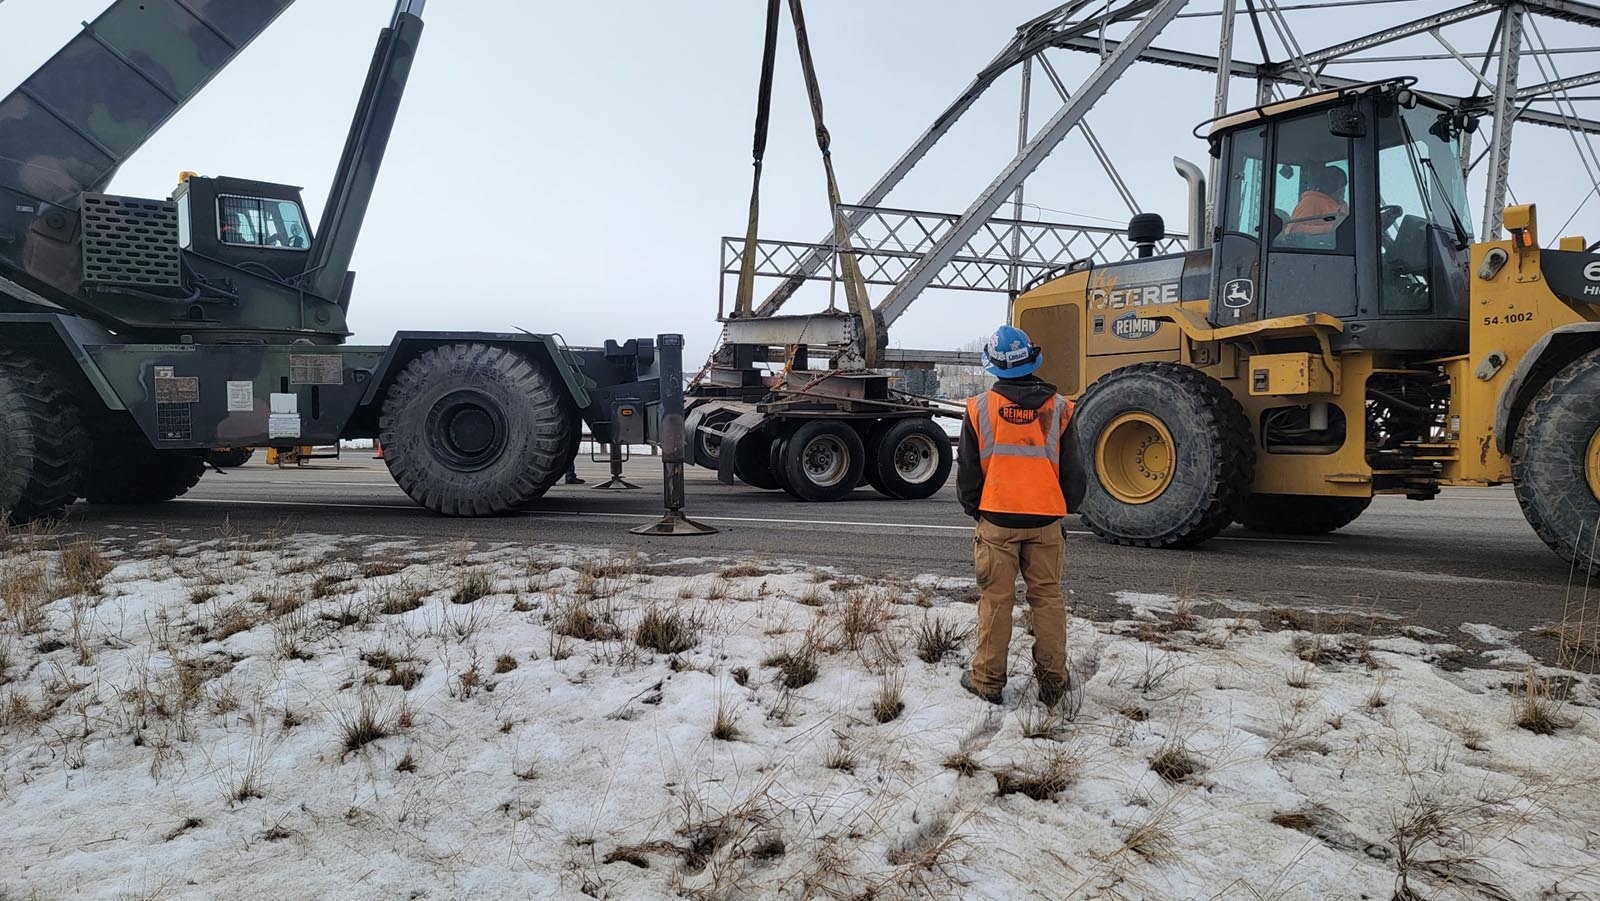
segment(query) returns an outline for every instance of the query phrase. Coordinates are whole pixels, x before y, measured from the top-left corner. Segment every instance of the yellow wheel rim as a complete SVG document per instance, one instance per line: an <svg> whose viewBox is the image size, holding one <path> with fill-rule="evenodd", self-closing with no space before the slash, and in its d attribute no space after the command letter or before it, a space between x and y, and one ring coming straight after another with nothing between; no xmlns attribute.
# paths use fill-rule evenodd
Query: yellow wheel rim
<svg viewBox="0 0 1600 901"><path fill-rule="evenodd" d="M1600 500L1600 429L1597 429L1589 441L1585 458L1585 472L1588 484L1592 494Z"/></svg>
<svg viewBox="0 0 1600 901"><path fill-rule="evenodd" d="M1156 500L1171 483L1174 457L1174 443L1170 432L1158 418L1145 412L1126 412L1113 419L1099 434L1095 450L1096 471L1101 484L1115 499L1128 504L1144 504Z"/></svg>

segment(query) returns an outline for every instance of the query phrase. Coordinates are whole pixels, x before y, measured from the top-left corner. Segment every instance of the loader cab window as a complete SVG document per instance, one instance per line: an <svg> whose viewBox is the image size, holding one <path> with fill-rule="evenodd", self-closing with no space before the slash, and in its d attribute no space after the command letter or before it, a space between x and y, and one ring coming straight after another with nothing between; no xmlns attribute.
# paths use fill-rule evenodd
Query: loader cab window
<svg viewBox="0 0 1600 901"><path fill-rule="evenodd" d="M228 245L295 251L306 251L310 243L303 213L298 203L293 201L228 195L219 195L218 200L218 220L219 240Z"/></svg>
<svg viewBox="0 0 1600 901"><path fill-rule="evenodd" d="M1354 224L1350 214L1351 182L1351 139L1330 134L1326 114L1321 112L1283 121L1277 127L1276 156L1273 177L1272 228L1271 248L1275 250L1316 251L1354 255Z"/></svg>
<svg viewBox="0 0 1600 901"><path fill-rule="evenodd" d="M1464 265L1465 247L1471 240L1466 190L1459 154L1459 134L1453 133L1448 118L1436 110L1420 105L1411 109L1397 109L1379 119L1378 139L1379 211L1382 306L1386 313L1422 313L1432 309L1435 277L1453 267L1443 264Z"/></svg>
<svg viewBox="0 0 1600 901"><path fill-rule="evenodd" d="M1224 230L1260 239L1262 230L1262 203L1265 181L1265 129L1238 133L1232 138L1229 162L1227 213Z"/></svg>

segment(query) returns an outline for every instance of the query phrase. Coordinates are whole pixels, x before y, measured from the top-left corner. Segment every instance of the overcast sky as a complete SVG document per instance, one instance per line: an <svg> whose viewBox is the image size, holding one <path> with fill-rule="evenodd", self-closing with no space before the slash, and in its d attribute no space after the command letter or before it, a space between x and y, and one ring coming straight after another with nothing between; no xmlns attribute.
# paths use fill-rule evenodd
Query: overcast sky
<svg viewBox="0 0 1600 901"><path fill-rule="evenodd" d="M689 336L691 357L702 356L715 339L719 236L742 232L749 181L749 148L763 6L758 0L559 2L555 0L434 0L425 11L428 26L353 268L360 272L350 319L360 342L381 343L401 328L508 329L559 332L574 344L679 330ZM121 170L112 191L165 198L181 169L302 185L313 220L319 214L377 33L392 13L393 0L301 0ZM807 11L845 199L860 195L1010 37L1017 24L1049 8L1042 0L812 0ZM1170 168L1173 153L1204 163L1205 147L1189 130L1210 112L1212 85L1206 75L1140 66L1104 97L1090 119L1145 209L1162 213L1175 231L1183 228L1184 186ZM973 110L947 142L889 200L894 206L960 212L1008 161L1016 141L1017 75L1012 72ZM764 236L812 241L827 230L823 184L791 42L783 48L763 205ZM107 4L102 0L2 0L0 89L15 85ZM1124 224L1128 214L1078 136L1071 136L1029 185L1030 217L1058 220L1093 216ZM1511 183L1519 198L1539 200L1546 229L1558 227L1588 188L1567 135L1543 128L1519 128ZM1004 316L1003 295L948 293L927 295L893 330L894 345L951 349L994 327ZM1298 30L1305 46L1319 46L1379 27L1390 8L1331 11ZM1465 94L1472 81L1454 62L1338 68L1348 78L1420 73L1436 86ZM1214 53L1215 19L1183 19L1160 44ZM1570 229L1600 238L1600 200L1592 200ZM1093 65L1084 54L1054 56L1070 85ZM1486 24L1446 32L1461 50L1483 42ZM1598 69L1593 55L1564 57L1562 76ZM1036 125L1054 111L1043 80L1036 79ZM1573 33L1554 23L1540 23L1549 43ZM1235 81L1233 106L1248 104L1252 86ZM1523 82L1544 80L1525 62ZM1418 51L1443 52L1425 36Z"/></svg>

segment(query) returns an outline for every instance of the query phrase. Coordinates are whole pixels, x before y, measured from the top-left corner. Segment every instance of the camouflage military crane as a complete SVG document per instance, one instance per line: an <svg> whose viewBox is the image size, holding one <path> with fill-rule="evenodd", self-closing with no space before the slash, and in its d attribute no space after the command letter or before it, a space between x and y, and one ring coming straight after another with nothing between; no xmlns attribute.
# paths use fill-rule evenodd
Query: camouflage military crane
<svg viewBox="0 0 1600 901"><path fill-rule="evenodd" d="M346 346L354 276L348 269L420 39L424 0L399 0L390 25L382 31L319 225L312 229L297 187L241 178L184 174L169 198L152 199L105 194L116 169L276 19L293 0L117 0L0 103L0 369L0 510L13 522L56 515L80 497L94 503L140 503L174 499L198 482L208 448L329 444L343 438L380 438L392 476L417 502L446 515L479 515L506 512L541 496L572 462L584 422L599 441L627 444L647 441L645 409L660 397L656 341L644 338L587 349L566 348L553 335L404 331L386 346Z"/></svg>

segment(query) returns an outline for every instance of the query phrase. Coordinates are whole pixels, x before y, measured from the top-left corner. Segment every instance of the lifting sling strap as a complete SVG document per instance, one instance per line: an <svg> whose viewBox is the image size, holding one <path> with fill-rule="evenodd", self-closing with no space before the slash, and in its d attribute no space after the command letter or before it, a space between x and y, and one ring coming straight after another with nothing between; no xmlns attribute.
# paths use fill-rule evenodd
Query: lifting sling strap
<svg viewBox="0 0 1600 901"><path fill-rule="evenodd" d="M867 366L876 365L878 349L877 322L860 268L850 240L848 223L840 208L842 203L831 159L831 136L825 124L823 104L804 19L802 0L788 0L795 31L798 51L825 175L828 205L834 230L835 245L849 308L861 321L862 352ZM760 181L770 119L772 80L776 51L777 29L781 0L769 0L767 13L753 152L754 173L749 214L736 296L735 316L750 316L753 310L753 291L758 240Z"/></svg>

